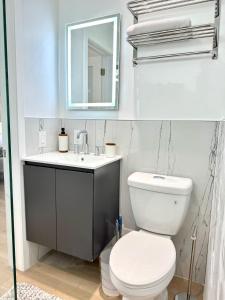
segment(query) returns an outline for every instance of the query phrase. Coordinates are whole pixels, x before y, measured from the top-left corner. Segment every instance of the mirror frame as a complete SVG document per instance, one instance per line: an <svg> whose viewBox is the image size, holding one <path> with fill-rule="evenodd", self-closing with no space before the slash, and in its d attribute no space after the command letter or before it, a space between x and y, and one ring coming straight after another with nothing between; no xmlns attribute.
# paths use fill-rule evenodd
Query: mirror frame
<svg viewBox="0 0 225 300"><path fill-rule="evenodd" d="M92 19L76 23L71 23L66 26L66 86L67 108L69 110L79 110L83 111L92 110L119 110L120 79L120 58L121 36L121 14L116 14L98 18ZM113 23L114 28L113 41L114 39L113 52L113 64L112 97L112 102L104 102L86 103L80 102L76 103L72 102L71 91L72 86L71 77L72 70L71 69L71 34L72 30L90 27L96 25L106 24L107 23Z"/></svg>

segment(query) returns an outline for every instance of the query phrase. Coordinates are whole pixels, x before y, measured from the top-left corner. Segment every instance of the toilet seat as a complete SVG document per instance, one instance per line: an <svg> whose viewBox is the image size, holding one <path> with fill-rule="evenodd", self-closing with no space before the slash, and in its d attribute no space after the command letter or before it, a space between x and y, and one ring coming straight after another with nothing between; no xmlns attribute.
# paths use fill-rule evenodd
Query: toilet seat
<svg viewBox="0 0 225 300"><path fill-rule="evenodd" d="M176 261L176 251L172 241L170 239L147 232L139 231L133 231L119 240L113 248L110 257L110 266L111 278L114 284L120 291L122 290L124 294L135 296L157 295L165 289L174 276Z"/></svg>

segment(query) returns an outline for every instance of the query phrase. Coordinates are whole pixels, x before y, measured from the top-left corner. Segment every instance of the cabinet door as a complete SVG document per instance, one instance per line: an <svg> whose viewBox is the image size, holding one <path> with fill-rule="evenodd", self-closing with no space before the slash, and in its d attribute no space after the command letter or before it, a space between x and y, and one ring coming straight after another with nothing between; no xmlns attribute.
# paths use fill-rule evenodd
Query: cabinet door
<svg viewBox="0 0 225 300"><path fill-rule="evenodd" d="M65 170L56 170L56 186L57 220L57 250L86 260L92 261L93 257L93 244L92 240L93 224L93 174L81 172Z"/></svg>
<svg viewBox="0 0 225 300"><path fill-rule="evenodd" d="M94 229L94 259L100 254L102 250L109 242L113 238L115 234L115 226L116 220L119 215L119 193L120 171L120 162L118 161L113 163L97 169L95 172L94 189Z"/></svg>
<svg viewBox="0 0 225 300"><path fill-rule="evenodd" d="M25 194L26 218L27 240L46 246L52 249L56 249L56 214L55 191L55 169L44 167L25 165L24 168Z"/></svg>

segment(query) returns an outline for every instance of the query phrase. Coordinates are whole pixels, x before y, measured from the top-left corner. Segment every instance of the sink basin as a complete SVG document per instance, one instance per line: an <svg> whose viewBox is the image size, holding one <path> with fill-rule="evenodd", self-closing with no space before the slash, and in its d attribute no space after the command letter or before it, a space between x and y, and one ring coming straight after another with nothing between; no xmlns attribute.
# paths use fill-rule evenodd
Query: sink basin
<svg viewBox="0 0 225 300"><path fill-rule="evenodd" d="M65 166L82 168L89 169L96 169L105 165L109 164L113 162L121 159L121 156L116 156L112 158L108 158L104 155L97 156L93 154L86 155L84 154L75 154L72 152L65 153L53 152L48 152L50 153L45 153L32 156L24 157L23 161L39 163L44 164L48 164Z"/></svg>

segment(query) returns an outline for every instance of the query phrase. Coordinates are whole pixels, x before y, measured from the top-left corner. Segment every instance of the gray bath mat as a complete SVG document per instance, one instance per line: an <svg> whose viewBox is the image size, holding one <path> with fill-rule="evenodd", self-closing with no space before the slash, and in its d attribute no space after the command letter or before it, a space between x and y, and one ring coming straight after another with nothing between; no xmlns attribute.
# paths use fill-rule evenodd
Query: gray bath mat
<svg viewBox="0 0 225 300"><path fill-rule="evenodd" d="M17 284L17 293L18 297L16 298L19 300L63 300L53 295L51 295L36 287L30 284L26 283L21 283ZM4 296L0 297L0 300L13 300L14 298L14 290L12 289L8 291Z"/></svg>

